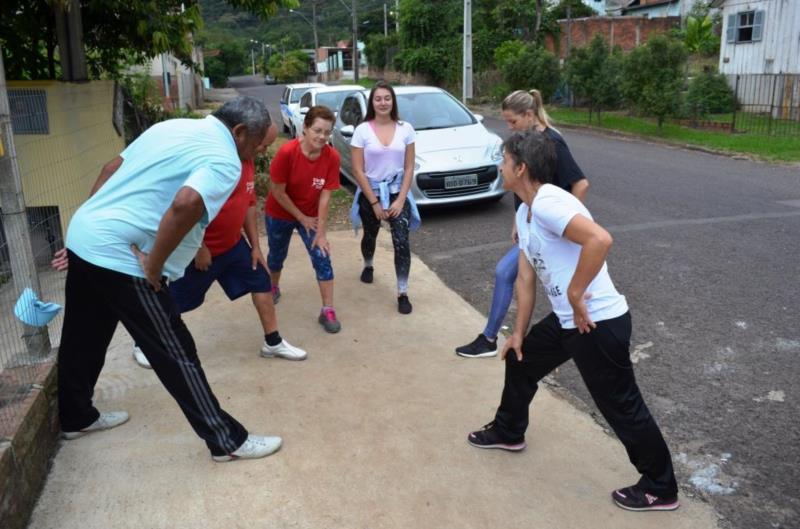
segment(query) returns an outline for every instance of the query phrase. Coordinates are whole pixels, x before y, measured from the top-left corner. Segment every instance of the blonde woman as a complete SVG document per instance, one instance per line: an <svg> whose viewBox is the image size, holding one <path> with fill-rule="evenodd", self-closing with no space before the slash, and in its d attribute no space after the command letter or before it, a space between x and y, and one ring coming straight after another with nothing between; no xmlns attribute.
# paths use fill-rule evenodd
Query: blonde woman
<svg viewBox="0 0 800 529"><path fill-rule="evenodd" d="M566 143L560 133L552 127L548 114L544 108L541 95L538 90L525 91L517 90L508 95L502 103L502 115L510 130L517 132L531 130L539 131L554 142L557 160L554 184L571 193L583 202L589 186L588 181L572 156ZM456 353L460 356L467 358L491 357L497 354L496 339L513 297L514 283L517 278L519 249L515 244L499 262L496 267L495 287L486 327L472 343L456 348ZM515 209L519 208L521 201L515 196ZM516 242L516 224L511 238Z"/></svg>

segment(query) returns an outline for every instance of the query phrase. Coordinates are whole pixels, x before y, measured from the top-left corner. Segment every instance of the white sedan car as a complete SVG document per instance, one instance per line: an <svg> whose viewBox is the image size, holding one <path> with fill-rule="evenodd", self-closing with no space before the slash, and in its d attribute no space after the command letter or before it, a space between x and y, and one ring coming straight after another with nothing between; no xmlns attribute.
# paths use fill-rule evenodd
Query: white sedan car
<svg viewBox="0 0 800 529"><path fill-rule="evenodd" d="M298 83L286 85L281 97L280 102L281 115L283 127L283 132L287 133L291 133L292 121L292 117L297 111L300 99L310 88L326 86L321 83Z"/></svg>
<svg viewBox="0 0 800 529"><path fill-rule="evenodd" d="M291 138L302 134L304 118L306 114L311 107L318 105L322 105L327 107L336 113L345 97L357 91L362 91L364 88L360 85L336 85L332 86L325 86L309 89L300 99L297 111L293 112L292 117L292 125L289 133Z"/></svg>
<svg viewBox="0 0 800 529"><path fill-rule="evenodd" d="M416 131L415 149L416 161L411 191L417 204L421 206L442 205L500 199L504 194L499 168L502 158L502 139L482 125L482 116L474 114L446 91L435 87L395 87L400 118L410 123ZM332 144L340 154L342 175L355 184L350 148L350 140L356 126L364 120L369 92L363 89L346 97L339 111L332 137Z"/></svg>

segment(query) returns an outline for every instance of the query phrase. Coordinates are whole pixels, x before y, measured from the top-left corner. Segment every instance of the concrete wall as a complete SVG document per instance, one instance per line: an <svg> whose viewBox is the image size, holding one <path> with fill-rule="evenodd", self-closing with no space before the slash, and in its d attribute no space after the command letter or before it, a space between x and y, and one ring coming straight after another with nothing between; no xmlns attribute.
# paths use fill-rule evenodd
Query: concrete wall
<svg viewBox="0 0 800 529"><path fill-rule="evenodd" d="M36 386L19 405L18 422L9 426L9 431L0 431L0 505L0 519L3 529L24 529L27 525L48 474L51 460L57 449L57 441L59 430L57 409L55 364L51 362L38 366L39 374Z"/></svg>
<svg viewBox="0 0 800 529"><path fill-rule="evenodd" d="M783 73L796 74L800 73L800 0L757 0L749 1L739 0L735 2L728 1L723 4L722 9L723 26L719 68L720 72L726 74L772 74ZM728 42L727 35L731 16L745 11L764 11L764 17L761 40L756 42Z"/></svg>
<svg viewBox="0 0 800 529"><path fill-rule="evenodd" d="M124 140L113 125L114 81L97 81L81 84L64 83L53 81L9 81L8 90L22 89L28 92L44 92L46 99L46 114L49 127L48 134L15 134L14 138L22 179L24 195L27 207L55 206L59 208L60 222L63 236L73 213L86 198L103 164L117 156L125 147Z"/></svg>
<svg viewBox="0 0 800 529"><path fill-rule="evenodd" d="M671 29L680 25L680 17L645 18L645 17L623 16L619 17L594 17L568 20L559 20L560 30L559 40L555 42L551 36L547 36L545 40L545 47L562 59L566 58L569 47L578 48L587 46L597 33L602 34L611 46L619 45L624 51L628 51L645 42L653 35L664 33Z"/></svg>

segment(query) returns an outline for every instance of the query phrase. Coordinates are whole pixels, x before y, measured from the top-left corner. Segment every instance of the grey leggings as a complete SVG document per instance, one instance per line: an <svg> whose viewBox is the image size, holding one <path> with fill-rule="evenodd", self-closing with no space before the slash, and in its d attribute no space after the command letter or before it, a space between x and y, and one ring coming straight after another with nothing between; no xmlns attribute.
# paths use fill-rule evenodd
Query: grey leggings
<svg viewBox="0 0 800 529"><path fill-rule="evenodd" d="M401 214L397 217L388 220L390 226L394 251L394 261L399 293L407 293L410 267L409 225L411 214L409 202L406 200ZM361 249L362 255L366 262L371 262L375 252L376 241L380 226L380 222L375 215L365 195L361 194L359 198L359 214L363 227L363 236L361 242ZM393 193L390 197L390 202L394 201L398 195Z"/></svg>

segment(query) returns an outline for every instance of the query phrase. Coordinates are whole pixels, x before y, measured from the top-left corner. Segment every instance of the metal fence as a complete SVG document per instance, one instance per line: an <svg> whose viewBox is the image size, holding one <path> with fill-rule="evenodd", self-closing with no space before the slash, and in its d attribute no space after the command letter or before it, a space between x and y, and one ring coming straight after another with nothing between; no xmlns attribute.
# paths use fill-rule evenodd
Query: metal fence
<svg viewBox="0 0 800 529"><path fill-rule="evenodd" d="M41 301L64 304L64 272L58 272L49 267L53 254L64 246L64 238L69 219L86 198L102 164L112 158L107 153L120 151L121 139L114 131L122 133L121 112L114 112L115 105L121 109L122 99L116 96L113 82L71 84L50 82L17 84L5 82L0 61L0 121L3 150L0 154L0 439L9 435L13 429L21 403L40 375L44 365L53 360L53 354L60 341L63 310L47 326L37 327L25 324L15 315L14 306L25 289L31 289Z"/></svg>
<svg viewBox="0 0 800 529"><path fill-rule="evenodd" d="M733 114L731 120L731 132L763 134L781 136L800 136L800 75L794 74L740 74L729 76L729 82L735 92L740 107Z"/></svg>

